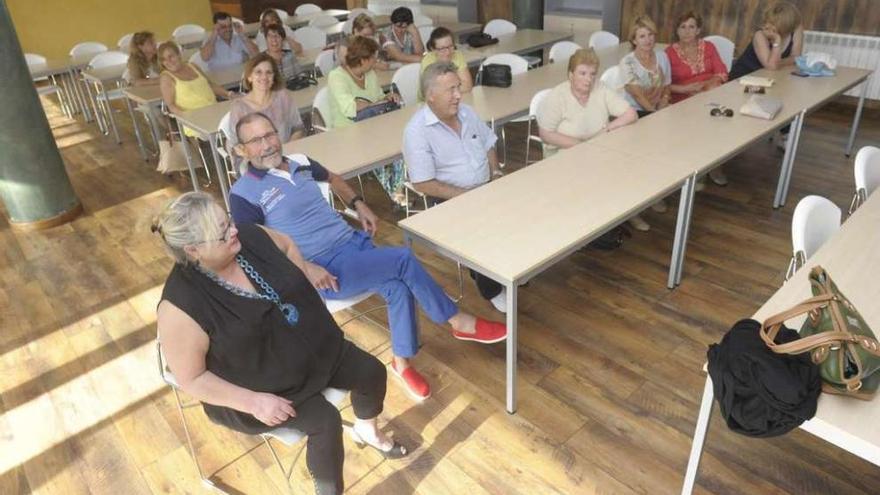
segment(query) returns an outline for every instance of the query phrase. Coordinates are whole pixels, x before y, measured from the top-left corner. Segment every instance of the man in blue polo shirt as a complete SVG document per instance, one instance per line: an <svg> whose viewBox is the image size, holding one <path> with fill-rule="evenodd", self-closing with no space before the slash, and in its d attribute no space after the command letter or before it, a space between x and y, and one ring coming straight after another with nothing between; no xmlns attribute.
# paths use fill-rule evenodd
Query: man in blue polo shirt
<svg viewBox="0 0 880 495"><path fill-rule="evenodd" d="M419 351L416 301L430 319L439 324L449 322L454 338L485 343L499 342L507 337L505 324L484 320L460 311L416 259L410 249L402 247L376 247L371 239L377 228L377 218L359 195L354 192L343 179L301 153L282 157L279 136L270 119L261 113L252 113L239 120L235 130L239 142L234 151L248 161L247 170L231 189L230 202L233 220L237 223L257 223L285 233L295 241L307 263L306 276L326 299L345 299L367 291L378 292L387 301L393 353L392 372L402 380L408 393L418 401L430 396L430 386L408 361ZM353 229L327 202L318 182L325 182L351 208L357 212L363 231Z"/></svg>

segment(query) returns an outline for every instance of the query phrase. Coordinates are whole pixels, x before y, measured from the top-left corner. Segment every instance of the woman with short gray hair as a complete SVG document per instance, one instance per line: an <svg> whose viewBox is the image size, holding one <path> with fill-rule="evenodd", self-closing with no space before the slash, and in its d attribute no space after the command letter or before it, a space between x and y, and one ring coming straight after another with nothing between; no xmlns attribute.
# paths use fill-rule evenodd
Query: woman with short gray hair
<svg viewBox="0 0 880 495"><path fill-rule="evenodd" d="M383 363L346 340L313 285L317 272L303 258L291 238L258 225L235 225L222 208L207 193L189 192L170 202L155 219L152 230L159 235L176 262L165 284L158 308L158 332L167 363L182 389L202 402L206 415L215 422L247 434L260 434L282 426L297 429L308 435L307 464L319 495L343 493L343 452L340 411L320 393L329 387L351 390L352 409L357 419L349 432L356 443L370 445L387 458L405 457L407 450L378 429L376 418L382 410L386 389L386 370Z"/></svg>

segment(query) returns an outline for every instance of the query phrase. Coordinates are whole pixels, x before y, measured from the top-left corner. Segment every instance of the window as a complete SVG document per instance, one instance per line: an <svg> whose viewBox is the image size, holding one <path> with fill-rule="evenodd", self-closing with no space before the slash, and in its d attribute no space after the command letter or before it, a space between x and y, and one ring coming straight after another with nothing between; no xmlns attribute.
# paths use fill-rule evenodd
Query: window
<svg viewBox="0 0 880 495"><path fill-rule="evenodd" d="M560 14L584 16L602 16L604 0L545 0L545 14Z"/></svg>

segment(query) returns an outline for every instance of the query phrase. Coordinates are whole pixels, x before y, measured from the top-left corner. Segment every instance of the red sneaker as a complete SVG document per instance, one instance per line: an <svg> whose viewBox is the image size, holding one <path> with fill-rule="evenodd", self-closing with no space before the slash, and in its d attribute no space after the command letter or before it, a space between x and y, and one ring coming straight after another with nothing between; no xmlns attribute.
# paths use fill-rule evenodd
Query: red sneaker
<svg viewBox="0 0 880 495"><path fill-rule="evenodd" d="M505 323L485 320L477 317L475 327L475 333L466 333L453 330L453 336L460 340L474 341L486 344L496 343L506 339L507 335L507 329Z"/></svg>
<svg viewBox="0 0 880 495"><path fill-rule="evenodd" d="M395 361L392 359L391 366L392 373L399 378L404 386L404 388L413 399L420 402L430 397L431 393L430 386L423 376L412 366L408 366L401 372L396 368Z"/></svg>

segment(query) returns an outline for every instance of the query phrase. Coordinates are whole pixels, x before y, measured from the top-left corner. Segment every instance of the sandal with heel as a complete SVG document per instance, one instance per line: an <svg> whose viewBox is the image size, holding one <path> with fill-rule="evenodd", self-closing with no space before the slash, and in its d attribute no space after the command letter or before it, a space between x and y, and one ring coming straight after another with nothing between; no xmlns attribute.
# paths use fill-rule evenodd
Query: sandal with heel
<svg viewBox="0 0 880 495"><path fill-rule="evenodd" d="M396 441L392 441L392 445L388 450L384 450L378 446L368 442L353 428L348 428L349 434L351 438L359 448L362 448L368 446L376 450L387 459L399 459L408 455L408 450Z"/></svg>

